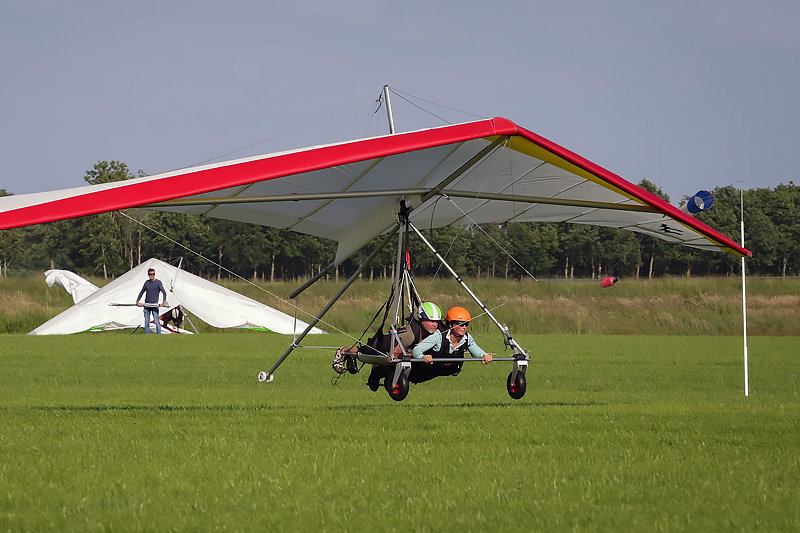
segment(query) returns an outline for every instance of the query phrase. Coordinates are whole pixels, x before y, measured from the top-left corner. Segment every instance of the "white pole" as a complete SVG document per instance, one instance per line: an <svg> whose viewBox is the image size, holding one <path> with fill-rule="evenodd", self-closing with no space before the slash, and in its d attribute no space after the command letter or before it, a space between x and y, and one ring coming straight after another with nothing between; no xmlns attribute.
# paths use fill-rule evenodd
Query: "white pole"
<svg viewBox="0 0 800 533"><path fill-rule="evenodd" d="M386 103L387 112L389 125L390 134L395 134L395 129L393 120L393 116L391 106L389 93L389 89L388 85L384 85L383 90L384 96Z"/></svg>
<svg viewBox="0 0 800 533"><path fill-rule="evenodd" d="M745 276L745 260L744 255L741 259L742 281L743 315L743 340L744 362L744 390L745 396L749 396L748 356L747 335L746 293ZM743 202L743 191L740 184L740 198L741 220L740 226L741 232L741 244L743 248L745 241L744 238Z"/></svg>

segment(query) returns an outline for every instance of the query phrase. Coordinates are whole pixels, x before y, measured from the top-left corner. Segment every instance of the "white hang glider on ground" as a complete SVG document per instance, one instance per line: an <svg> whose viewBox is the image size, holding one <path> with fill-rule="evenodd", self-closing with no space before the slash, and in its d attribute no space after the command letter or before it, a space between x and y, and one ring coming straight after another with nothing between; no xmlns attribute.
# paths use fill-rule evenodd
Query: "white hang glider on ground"
<svg viewBox="0 0 800 533"><path fill-rule="evenodd" d="M65 289L72 297L75 304L97 291L100 288L78 275L70 271L57 269L52 269L45 272L45 279L48 286L51 287L55 284Z"/></svg>
<svg viewBox="0 0 800 533"><path fill-rule="evenodd" d="M60 335L91 331L102 331L139 328L144 322L143 309L135 305L135 299L147 277L146 272L153 267L167 292L168 307L159 308L159 316L179 307L215 328L238 328L274 332L284 334L298 334L307 328L308 324L245 296L157 259L151 258L101 288L95 286L71 272L61 276L81 286L80 280L94 287L94 291L81 299L74 305L30 332L31 335ZM172 333L185 332L170 325L166 331ZM308 333L321 334L326 332L313 327Z"/></svg>
<svg viewBox="0 0 800 533"><path fill-rule="evenodd" d="M385 235L382 246L399 232L397 271L400 276L402 242L405 234L418 233L420 229L453 225L507 222L569 222L627 229L693 248L750 256L748 250L679 209L580 156L502 117L474 122L282 152L196 167L132 180L73 189L0 198L0 229L17 227L133 207L196 214L284 228L337 241L337 253L328 271L378 236ZM508 388L525 377L529 356L469 289L469 293L496 324L514 353ZM386 388L408 392L409 361L392 360L397 370ZM375 256L376 250L311 322L309 328L314 326ZM259 374L260 380L270 382L276 369L305 336L305 330L269 370ZM293 296L324 275L325 271L294 292ZM393 324L401 319L396 311Z"/></svg>

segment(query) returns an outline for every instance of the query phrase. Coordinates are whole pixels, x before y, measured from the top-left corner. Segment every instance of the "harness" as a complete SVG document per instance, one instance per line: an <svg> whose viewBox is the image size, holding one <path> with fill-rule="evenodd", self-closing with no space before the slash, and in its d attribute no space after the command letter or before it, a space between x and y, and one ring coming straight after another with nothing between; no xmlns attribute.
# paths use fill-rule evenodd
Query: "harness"
<svg viewBox="0 0 800 533"><path fill-rule="evenodd" d="M449 350L450 346L449 329L443 331L441 330L437 332L441 337L441 346L438 351L432 350L428 352L434 359L439 358L459 358L463 359L468 344L466 341L468 333L465 336L465 341L451 353ZM441 363L444 364L461 364L459 363Z"/></svg>

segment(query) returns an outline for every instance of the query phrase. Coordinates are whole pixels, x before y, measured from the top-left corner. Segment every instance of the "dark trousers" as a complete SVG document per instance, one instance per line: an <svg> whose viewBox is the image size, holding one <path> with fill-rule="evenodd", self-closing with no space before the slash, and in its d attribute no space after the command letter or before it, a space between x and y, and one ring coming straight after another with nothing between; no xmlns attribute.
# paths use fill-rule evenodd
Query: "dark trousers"
<svg viewBox="0 0 800 533"><path fill-rule="evenodd" d="M438 377L449 376L455 376L459 374L463 363L447 362L449 363L437 363L435 362L431 364L423 363L412 364L412 368L409 377L409 381L416 384L424 382Z"/></svg>
<svg viewBox="0 0 800 533"><path fill-rule="evenodd" d="M409 376L409 382L417 384L439 377L446 376L454 376L460 374L462 363L433 363L433 364L421 363L413 363L411 369ZM382 379L392 376L395 370L395 365L373 365L368 381L372 383L377 383Z"/></svg>

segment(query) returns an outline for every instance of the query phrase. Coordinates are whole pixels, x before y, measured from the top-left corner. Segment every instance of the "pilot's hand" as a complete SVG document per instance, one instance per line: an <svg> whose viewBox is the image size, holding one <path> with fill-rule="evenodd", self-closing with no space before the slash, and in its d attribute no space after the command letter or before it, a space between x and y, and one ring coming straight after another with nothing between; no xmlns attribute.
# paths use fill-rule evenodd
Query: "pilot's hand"
<svg viewBox="0 0 800 533"><path fill-rule="evenodd" d="M433 359L432 355L428 354L425 354L423 357L423 361L427 363L431 364L433 363Z"/></svg>
<svg viewBox="0 0 800 533"><path fill-rule="evenodd" d="M492 360L492 355L490 354L485 354L483 357L483 364L486 364L491 362Z"/></svg>

